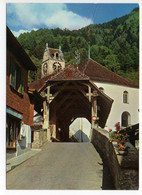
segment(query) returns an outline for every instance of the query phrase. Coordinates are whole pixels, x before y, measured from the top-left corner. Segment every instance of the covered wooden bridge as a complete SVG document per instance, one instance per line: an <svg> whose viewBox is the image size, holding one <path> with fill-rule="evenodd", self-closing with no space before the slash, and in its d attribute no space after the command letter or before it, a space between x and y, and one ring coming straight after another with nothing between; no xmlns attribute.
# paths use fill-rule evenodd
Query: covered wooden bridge
<svg viewBox="0 0 142 195"><path fill-rule="evenodd" d="M43 101L37 101L35 105L35 110L39 113L43 115L44 122L43 123L43 128L47 130L48 137L47 135L48 142L53 137L61 141L69 141L69 126L75 119L79 117L83 117L87 119L91 124L93 129L96 126L104 127L110 111L113 100L102 92L89 78L89 77L82 73L72 65L70 65L65 68L59 72L36 81L29 85L29 90L33 93L39 94L43 97Z"/></svg>

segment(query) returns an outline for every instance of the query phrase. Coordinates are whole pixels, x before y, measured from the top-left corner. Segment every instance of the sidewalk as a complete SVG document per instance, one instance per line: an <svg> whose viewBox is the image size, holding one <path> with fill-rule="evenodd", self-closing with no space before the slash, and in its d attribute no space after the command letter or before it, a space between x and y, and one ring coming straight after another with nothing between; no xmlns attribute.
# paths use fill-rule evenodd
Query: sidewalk
<svg viewBox="0 0 142 195"><path fill-rule="evenodd" d="M7 172L13 169L17 166L19 165L28 159L40 152L42 149L31 149L31 150L20 155L16 157L14 157L10 159L9 158L6 162L6 172Z"/></svg>

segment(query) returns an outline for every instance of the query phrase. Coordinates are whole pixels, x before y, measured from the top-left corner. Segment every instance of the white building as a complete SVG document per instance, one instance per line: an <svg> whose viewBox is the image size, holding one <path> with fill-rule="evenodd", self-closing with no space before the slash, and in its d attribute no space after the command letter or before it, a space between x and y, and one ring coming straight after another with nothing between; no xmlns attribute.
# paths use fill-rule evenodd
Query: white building
<svg viewBox="0 0 142 195"><path fill-rule="evenodd" d="M109 70L95 61L91 59L87 59L79 64L79 70L85 74L86 75L90 77L90 81L91 79L97 87L101 89L104 93L114 100L106 125L105 129L110 129L115 130L115 124L120 121L120 127L124 127L138 123L139 123L139 89L138 85L137 85L132 82L127 80L113 72ZM76 121L70 125L70 134L74 134L76 128L76 132L80 130L82 130L77 128L77 121ZM82 124L81 127L85 126L85 128L86 128L86 124L87 122L83 119L82 119L77 118L79 124L81 119L84 124ZM88 124L88 128L87 131L90 132L90 127ZM86 129L82 129L83 133ZM87 135L89 134L88 132Z"/></svg>

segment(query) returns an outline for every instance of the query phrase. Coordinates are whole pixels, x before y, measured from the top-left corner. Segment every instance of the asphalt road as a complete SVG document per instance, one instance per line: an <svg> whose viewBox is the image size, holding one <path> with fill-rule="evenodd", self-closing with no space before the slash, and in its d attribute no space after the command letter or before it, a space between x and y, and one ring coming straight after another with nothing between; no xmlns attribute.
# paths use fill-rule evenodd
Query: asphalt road
<svg viewBox="0 0 142 195"><path fill-rule="evenodd" d="M102 161L99 155L91 143L49 143L43 148L41 152L40 152L17 167L11 171L7 173L7 189L16 189L25 190L23 189L32 190L38 189L49 190L102 190L102 184L103 170Z"/></svg>

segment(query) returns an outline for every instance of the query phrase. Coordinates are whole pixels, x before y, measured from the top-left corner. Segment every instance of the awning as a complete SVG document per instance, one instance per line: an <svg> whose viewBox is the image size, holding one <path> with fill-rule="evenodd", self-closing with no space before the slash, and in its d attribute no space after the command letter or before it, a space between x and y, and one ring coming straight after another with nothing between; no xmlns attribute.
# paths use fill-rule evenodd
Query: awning
<svg viewBox="0 0 142 195"><path fill-rule="evenodd" d="M19 119L22 119L23 117L23 115L22 114L7 106L6 110L6 114L7 113Z"/></svg>

